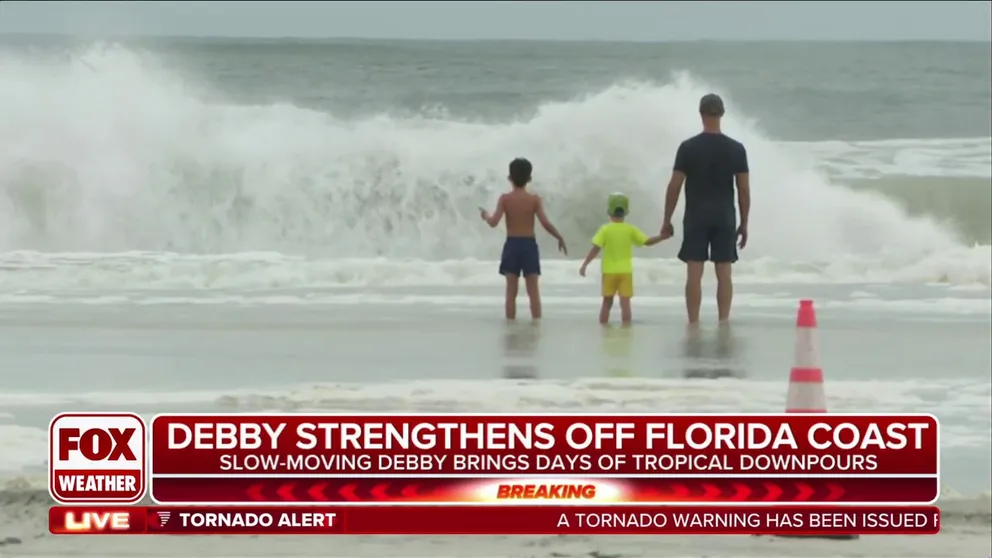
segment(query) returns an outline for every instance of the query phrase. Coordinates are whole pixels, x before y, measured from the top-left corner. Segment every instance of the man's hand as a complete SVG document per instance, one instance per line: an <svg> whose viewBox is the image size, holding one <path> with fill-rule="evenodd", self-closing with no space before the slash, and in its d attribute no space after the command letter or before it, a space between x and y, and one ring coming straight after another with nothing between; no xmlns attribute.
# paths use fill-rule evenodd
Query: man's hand
<svg viewBox="0 0 992 558"><path fill-rule="evenodd" d="M579 272L580 276L585 277L586 277L587 264L583 264L580 268Z"/></svg>
<svg viewBox="0 0 992 558"><path fill-rule="evenodd" d="M488 221L489 217L487 210L479 206L480 216L483 221Z"/></svg>
<svg viewBox="0 0 992 558"><path fill-rule="evenodd" d="M747 245L748 237L748 228L746 224L743 224L738 227L737 231L737 235L739 239L739 248L742 249Z"/></svg>
<svg viewBox="0 0 992 558"><path fill-rule="evenodd" d="M673 225L669 222L665 222L662 226L660 230L660 235L662 240L666 240L674 236L674 229Z"/></svg>
<svg viewBox="0 0 992 558"><path fill-rule="evenodd" d="M562 253L567 256L567 247L564 240L562 239L558 239L558 250Z"/></svg>

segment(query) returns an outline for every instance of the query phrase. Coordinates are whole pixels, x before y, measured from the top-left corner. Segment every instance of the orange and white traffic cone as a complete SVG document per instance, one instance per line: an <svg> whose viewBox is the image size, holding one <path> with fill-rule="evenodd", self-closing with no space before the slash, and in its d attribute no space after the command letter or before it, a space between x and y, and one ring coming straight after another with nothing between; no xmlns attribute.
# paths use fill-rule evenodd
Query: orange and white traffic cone
<svg viewBox="0 0 992 558"><path fill-rule="evenodd" d="M786 405L786 413L825 413L827 409L825 392L823 382L823 373L819 360L819 351L817 333L817 322L812 300L800 300L796 323L796 334L794 364L791 370Z"/></svg>
<svg viewBox="0 0 992 558"><path fill-rule="evenodd" d="M786 403L786 413L826 413L827 409L823 371L820 364L816 316L812 300L800 300L796 323L796 335L794 363L790 373L789 386ZM821 538L835 540L850 540L859 539L858 535L818 535L814 536L798 536L798 538Z"/></svg>

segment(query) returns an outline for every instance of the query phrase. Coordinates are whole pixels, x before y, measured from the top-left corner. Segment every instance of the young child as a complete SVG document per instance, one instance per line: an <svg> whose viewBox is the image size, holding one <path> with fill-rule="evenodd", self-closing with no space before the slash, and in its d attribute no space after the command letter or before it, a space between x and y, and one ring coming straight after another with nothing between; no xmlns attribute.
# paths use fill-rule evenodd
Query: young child
<svg viewBox="0 0 992 558"><path fill-rule="evenodd" d="M615 193L608 197L608 213L611 221L601 227L592 239L593 246L579 270L584 278L588 264L602 252L602 294L603 298L598 321L603 325L609 322L614 296L619 295L620 300L622 324L627 325L631 324L631 299L633 295L633 246L651 246L668 238L661 236L649 237L636 226L625 222L625 217L629 211L629 200L625 194Z"/></svg>
<svg viewBox="0 0 992 558"><path fill-rule="evenodd" d="M546 216L541 197L527 191L527 185L531 182L532 164L526 159L516 158L509 165L509 180L512 185L511 191L500 196L494 213L490 215L484 208L479 207L481 219L495 229L505 214L507 236L502 252L499 273L506 277L505 317L510 321L516 318L516 301L521 275L525 278L526 289L529 299L532 319L541 319L542 312L538 281L541 272L539 252L535 234L535 218L543 228L558 241L558 250L567 255L565 241Z"/></svg>

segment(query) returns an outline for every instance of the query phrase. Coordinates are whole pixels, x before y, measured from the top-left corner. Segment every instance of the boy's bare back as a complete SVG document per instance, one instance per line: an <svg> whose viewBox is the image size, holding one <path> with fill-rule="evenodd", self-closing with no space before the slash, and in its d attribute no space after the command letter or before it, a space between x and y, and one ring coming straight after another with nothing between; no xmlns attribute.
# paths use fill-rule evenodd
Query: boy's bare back
<svg viewBox="0 0 992 558"><path fill-rule="evenodd" d="M523 189L516 189L501 196L499 202L505 214L507 237L535 237L535 221L543 216L543 211L541 199L538 195L530 193Z"/></svg>

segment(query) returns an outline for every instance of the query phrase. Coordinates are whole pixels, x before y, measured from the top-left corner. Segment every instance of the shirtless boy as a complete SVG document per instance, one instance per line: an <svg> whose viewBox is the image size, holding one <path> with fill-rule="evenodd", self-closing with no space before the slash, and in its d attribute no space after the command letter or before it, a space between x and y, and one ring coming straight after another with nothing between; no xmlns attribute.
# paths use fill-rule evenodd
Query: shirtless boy
<svg viewBox="0 0 992 558"><path fill-rule="evenodd" d="M516 158L509 165L509 180L512 185L511 191L500 195L495 212L491 215L483 208L479 207L481 219L494 229L505 215L507 236L502 253L499 273L506 278L505 316L509 321L516 318L516 303L520 277L524 276L532 318L541 319L542 311L538 282L541 271L539 252L535 234L535 218L549 234L557 240L559 251L567 255L565 242L558 231L550 222L545 213L541 197L526 190L531 180L532 164L526 159Z"/></svg>

